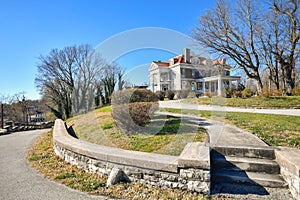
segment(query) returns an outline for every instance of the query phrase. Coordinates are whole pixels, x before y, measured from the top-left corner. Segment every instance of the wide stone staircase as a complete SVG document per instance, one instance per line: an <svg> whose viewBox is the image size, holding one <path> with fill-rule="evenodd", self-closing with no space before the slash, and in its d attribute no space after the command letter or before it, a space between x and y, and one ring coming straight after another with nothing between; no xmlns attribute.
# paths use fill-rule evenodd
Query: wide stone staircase
<svg viewBox="0 0 300 200"><path fill-rule="evenodd" d="M214 194L222 193L239 194L250 194L267 195L268 193L265 187L274 188L286 188L287 186L286 182L281 178L279 165L275 161L275 155L273 147L231 147L225 146L223 147L219 146L217 147L213 147L210 155L211 165L211 193Z"/></svg>

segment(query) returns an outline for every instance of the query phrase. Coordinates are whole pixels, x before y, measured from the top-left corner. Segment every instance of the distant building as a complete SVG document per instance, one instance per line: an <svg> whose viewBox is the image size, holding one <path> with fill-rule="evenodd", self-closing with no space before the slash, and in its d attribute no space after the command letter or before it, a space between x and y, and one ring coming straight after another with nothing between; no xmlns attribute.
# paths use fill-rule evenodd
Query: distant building
<svg viewBox="0 0 300 200"><path fill-rule="evenodd" d="M223 88L226 86L231 86L232 82L240 82L240 76L230 76L230 72L231 66L227 65L225 59L220 60L210 61L209 59L198 56L194 56L190 51L190 49L185 48L183 54L172 58L165 62L159 61L153 61L149 67L150 77L150 90L154 92L158 91L175 90L190 90L195 92L198 94L204 94L205 92L209 92L215 95L221 96Z"/></svg>

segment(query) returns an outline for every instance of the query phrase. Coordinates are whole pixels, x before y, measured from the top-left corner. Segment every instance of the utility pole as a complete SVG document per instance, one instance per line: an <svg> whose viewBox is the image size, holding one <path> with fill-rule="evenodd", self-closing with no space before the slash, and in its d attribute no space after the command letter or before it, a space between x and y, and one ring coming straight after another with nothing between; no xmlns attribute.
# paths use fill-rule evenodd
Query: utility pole
<svg viewBox="0 0 300 200"><path fill-rule="evenodd" d="M5 128L4 127L4 106L2 102L1 104L1 129Z"/></svg>

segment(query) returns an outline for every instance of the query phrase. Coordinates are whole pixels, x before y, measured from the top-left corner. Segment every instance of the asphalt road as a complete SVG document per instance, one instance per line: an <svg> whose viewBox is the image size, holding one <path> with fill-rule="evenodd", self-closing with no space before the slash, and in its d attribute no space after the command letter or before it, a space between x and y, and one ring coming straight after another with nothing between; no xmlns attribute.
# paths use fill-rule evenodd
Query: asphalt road
<svg viewBox="0 0 300 200"><path fill-rule="evenodd" d="M45 178L30 166L26 159L26 153L34 141L42 134L49 130L36 130L34 131L19 132L6 135L0 136L0 199L5 200L15 200L19 199L26 200L58 200L96 199L107 199L106 197L94 196L71 189L61 184L48 180L50 179Z"/></svg>

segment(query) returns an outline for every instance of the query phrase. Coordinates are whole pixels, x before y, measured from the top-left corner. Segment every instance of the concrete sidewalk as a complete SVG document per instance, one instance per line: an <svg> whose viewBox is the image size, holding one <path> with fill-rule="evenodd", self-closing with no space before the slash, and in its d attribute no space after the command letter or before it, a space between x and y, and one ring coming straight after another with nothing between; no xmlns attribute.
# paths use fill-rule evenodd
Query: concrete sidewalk
<svg viewBox="0 0 300 200"><path fill-rule="evenodd" d="M160 101L158 105L162 108L175 108L180 109L201 110L214 111L235 112L253 113L266 114L272 114L285 115L296 116L300 116L300 109L267 109L249 108L245 108L231 107L223 106L211 105L213 106L207 105L200 105L194 104L182 103L181 100L173 100L169 101Z"/></svg>
<svg viewBox="0 0 300 200"><path fill-rule="evenodd" d="M269 146L261 140L256 136L253 134L249 132L232 125L226 124L226 123L214 120L207 119L195 116L179 114L166 112L159 112L160 114L176 116L176 117L180 117L182 120L186 120L191 121L200 126L206 128L209 135L209 140L210 146L234 146L257 147L262 147Z"/></svg>

